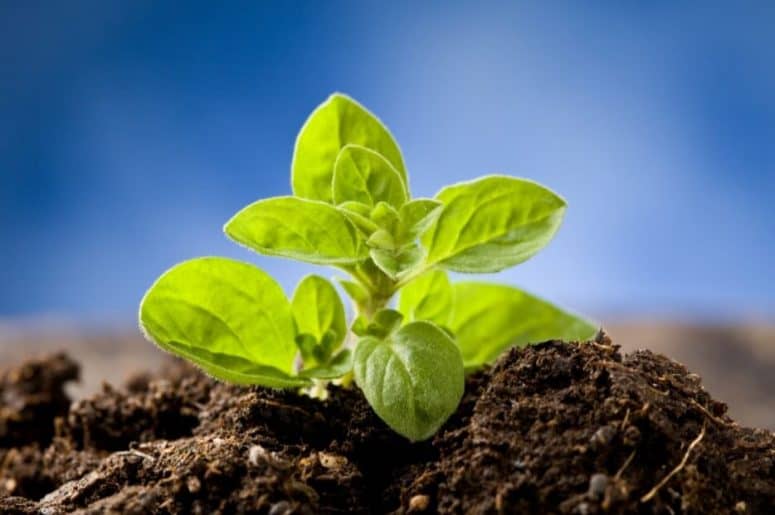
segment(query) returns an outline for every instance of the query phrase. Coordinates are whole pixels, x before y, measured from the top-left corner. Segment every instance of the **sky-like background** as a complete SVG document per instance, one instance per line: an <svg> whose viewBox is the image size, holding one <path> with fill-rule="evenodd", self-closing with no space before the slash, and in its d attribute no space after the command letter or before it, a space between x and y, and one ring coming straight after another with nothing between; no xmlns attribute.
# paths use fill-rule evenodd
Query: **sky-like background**
<svg viewBox="0 0 775 515"><path fill-rule="evenodd" d="M278 277L287 289L309 268L255 255L227 241L221 225L240 208L258 198L289 193L289 167L295 135L309 112L332 91L346 91L385 120L403 147L415 194L432 195L445 184L495 172L532 178L565 195L570 205L563 228L551 246L527 263L499 277L598 318L622 315L717 319L775 316L775 3L704 2L702 7L680 9L671 3L455 2L194 2L98 1L34 2L9 0L0 3L0 318L54 316L90 323L132 321L143 292L160 273L178 261L200 255L225 255L252 261Z"/></svg>

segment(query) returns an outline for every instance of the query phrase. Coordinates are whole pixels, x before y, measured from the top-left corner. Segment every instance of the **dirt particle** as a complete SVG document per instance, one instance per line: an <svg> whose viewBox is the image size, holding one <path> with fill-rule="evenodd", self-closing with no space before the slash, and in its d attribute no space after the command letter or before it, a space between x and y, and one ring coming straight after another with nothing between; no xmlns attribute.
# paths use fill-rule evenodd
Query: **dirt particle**
<svg viewBox="0 0 775 515"><path fill-rule="evenodd" d="M287 515L291 514L293 510L290 502L284 500L276 503L272 504L269 510L269 515Z"/></svg>
<svg viewBox="0 0 775 515"><path fill-rule="evenodd" d="M601 500L604 496L610 480L606 474L596 473L591 476L589 481L588 494L591 499L596 500Z"/></svg>
<svg viewBox="0 0 775 515"><path fill-rule="evenodd" d="M201 482L199 478L195 476L189 476L186 482L187 488L190 493L194 494L198 493L201 489Z"/></svg>
<svg viewBox="0 0 775 515"><path fill-rule="evenodd" d="M415 495L410 499L409 504L409 513L417 513L426 511L429 507L430 503L430 498L426 495Z"/></svg>
<svg viewBox="0 0 775 515"><path fill-rule="evenodd" d="M328 469L340 469L348 464L348 460L344 456L323 452L318 453L318 460L322 466Z"/></svg>

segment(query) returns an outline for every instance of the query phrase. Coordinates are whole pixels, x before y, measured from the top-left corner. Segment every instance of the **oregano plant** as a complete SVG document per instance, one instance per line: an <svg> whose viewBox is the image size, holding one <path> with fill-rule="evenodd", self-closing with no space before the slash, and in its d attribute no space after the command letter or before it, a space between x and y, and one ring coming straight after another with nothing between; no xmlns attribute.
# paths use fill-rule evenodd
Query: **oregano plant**
<svg viewBox="0 0 775 515"><path fill-rule="evenodd" d="M235 383L280 388L301 388L323 397L328 380L359 387L378 416L397 432L414 441L431 437L456 409L464 391L464 375L494 360L506 348L550 339L587 340L597 331L595 325L514 287L482 282L451 282L447 272L492 273L511 267L531 258L554 237L567 207L562 197L533 181L496 174L443 188L434 198L412 198L406 167L398 145L383 122L346 95L334 94L312 112L297 137L291 168L292 195L259 200L238 212L225 226L227 236L257 253L333 267L342 274L336 279L354 306L354 318L347 324L346 311L335 285L317 274L302 278L290 300L275 279L251 264L220 257L200 257L174 266L152 285L140 304L140 323L144 333L162 349L186 358L215 378Z"/></svg>

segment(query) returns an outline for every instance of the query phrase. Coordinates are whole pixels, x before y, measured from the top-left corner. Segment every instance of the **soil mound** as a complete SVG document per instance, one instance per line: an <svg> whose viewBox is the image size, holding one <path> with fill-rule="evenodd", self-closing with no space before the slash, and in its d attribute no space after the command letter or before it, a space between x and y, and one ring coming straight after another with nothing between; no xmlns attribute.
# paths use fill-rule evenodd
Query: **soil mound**
<svg viewBox="0 0 775 515"><path fill-rule="evenodd" d="M331 387L324 403L290 392L231 386L216 382L183 363L173 362L158 375L138 375L120 389L106 385L98 395L70 404L62 386L79 375L77 365L63 354L31 361L0 375L0 513L266 513L270 515L332 513L771 513L775 503L775 435L768 431L740 427L725 415L726 406L708 397L697 376L667 358L643 350L624 357L605 335L588 344L547 343L505 353L494 367L470 377L461 407L433 440L411 444L382 425L357 391Z"/></svg>

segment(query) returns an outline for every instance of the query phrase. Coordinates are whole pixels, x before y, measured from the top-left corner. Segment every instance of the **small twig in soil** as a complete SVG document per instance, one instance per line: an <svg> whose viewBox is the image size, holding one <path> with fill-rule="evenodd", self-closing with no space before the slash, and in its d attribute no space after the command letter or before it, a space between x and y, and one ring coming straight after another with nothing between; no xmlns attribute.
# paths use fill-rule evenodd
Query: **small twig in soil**
<svg viewBox="0 0 775 515"><path fill-rule="evenodd" d="M723 427L728 426L733 424L725 422L713 414L705 407L695 400L691 398L691 402L701 411L714 423L719 426Z"/></svg>
<svg viewBox="0 0 775 515"><path fill-rule="evenodd" d="M705 424L698 435L689 445L680 463L672 470L656 485L639 500L643 503L650 501L667 482L674 476L684 468L689 458L691 452L701 441L705 434Z"/></svg>
<svg viewBox="0 0 775 515"><path fill-rule="evenodd" d="M627 410L623 419L620 425L619 430L621 430L625 428L629 420L630 413L630 409L628 407Z"/></svg>
<svg viewBox="0 0 775 515"><path fill-rule="evenodd" d="M139 457L150 461L154 463L156 459L150 455L137 450L132 449L127 451L120 451L113 454L123 456L131 455Z"/></svg>
<svg viewBox="0 0 775 515"><path fill-rule="evenodd" d="M616 473L614 476L614 480L619 480L624 471L629 465L633 459L636 453L636 450L633 450L631 454L628 457L620 468Z"/></svg>

